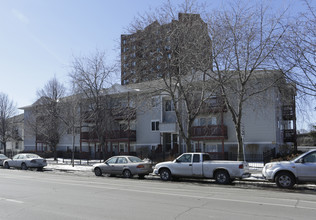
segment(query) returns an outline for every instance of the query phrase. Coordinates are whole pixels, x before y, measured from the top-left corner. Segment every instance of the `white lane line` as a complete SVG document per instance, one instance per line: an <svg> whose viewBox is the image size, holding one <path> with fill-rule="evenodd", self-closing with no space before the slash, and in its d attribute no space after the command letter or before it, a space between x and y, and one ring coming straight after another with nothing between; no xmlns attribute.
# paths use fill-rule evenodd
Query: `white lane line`
<svg viewBox="0 0 316 220"><path fill-rule="evenodd" d="M5 198L1 198L0 196L0 201L5 201L15 203L22 204L25 202L21 201L12 199Z"/></svg>

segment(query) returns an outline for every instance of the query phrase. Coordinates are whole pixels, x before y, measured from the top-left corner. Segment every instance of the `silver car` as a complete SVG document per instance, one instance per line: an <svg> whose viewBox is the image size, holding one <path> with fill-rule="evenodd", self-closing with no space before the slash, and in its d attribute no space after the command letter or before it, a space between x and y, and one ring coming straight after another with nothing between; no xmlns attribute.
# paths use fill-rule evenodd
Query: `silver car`
<svg viewBox="0 0 316 220"><path fill-rule="evenodd" d="M4 168L10 169L8 168L12 167L21 168L22 170L26 170L29 168L37 168L38 170L42 170L44 166L47 166L47 164L46 160L35 154L25 153L21 153L23 154L19 154L15 155L12 159L6 159L3 163Z"/></svg>
<svg viewBox="0 0 316 220"><path fill-rule="evenodd" d="M142 161L140 158L133 156L115 156L110 158L104 162L93 165L93 172L94 172L96 176L100 176L103 174L117 175L121 175L126 178L130 178L134 175L138 175L140 179L141 178L144 178L145 175L147 175L152 172L152 167L151 163Z"/></svg>
<svg viewBox="0 0 316 220"><path fill-rule="evenodd" d="M3 166L3 161L9 158L3 154L0 154L0 166Z"/></svg>
<svg viewBox="0 0 316 220"><path fill-rule="evenodd" d="M316 150L312 150L305 153L290 161L273 162L265 165L262 171L262 174L264 178L272 182L276 182L277 186L281 188L293 188L294 184L303 183L316 183Z"/></svg>

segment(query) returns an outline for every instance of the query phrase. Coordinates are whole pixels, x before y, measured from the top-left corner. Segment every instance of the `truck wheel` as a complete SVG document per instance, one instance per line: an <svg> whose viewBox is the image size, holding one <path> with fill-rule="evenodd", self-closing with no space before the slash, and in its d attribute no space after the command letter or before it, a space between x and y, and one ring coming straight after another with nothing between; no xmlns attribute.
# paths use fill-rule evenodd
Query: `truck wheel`
<svg viewBox="0 0 316 220"><path fill-rule="evenodd" d="M219 170L218 172L217 170L214 176L214 177L216 181L216 183L221 184L229 184L231 181L230 177L227 171L223 170Z"/></svg>
<svg viewBox="0 0 316 220"><path fill-rule="evenodd" d="M172 180L171 179L171 172L167 169L162 169L160 172L160 176L161 180L166 181Z"/></svg>
<svg viewBox="0 0 316 220"><path fill-rule="evenodd" d="M295 180L292 174L288 172L282 172L278 174L275 179L277 186L281 188L285 188L288 189L293 188L294 184L295 184Z"/></svg>

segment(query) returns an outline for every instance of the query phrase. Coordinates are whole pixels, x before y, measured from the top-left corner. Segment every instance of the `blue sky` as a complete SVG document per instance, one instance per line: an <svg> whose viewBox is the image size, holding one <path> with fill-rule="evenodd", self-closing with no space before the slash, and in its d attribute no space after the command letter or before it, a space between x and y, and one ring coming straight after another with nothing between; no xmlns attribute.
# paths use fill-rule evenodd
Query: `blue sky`
<svg viewBox="0 0 316 220"><path fill-rule="evenodd" d="M68 74L70 70L70 64L74 56L87 55L93 53L97 47L100 51L105 50L111 62L117 60L119 55L120 35L126 32L125 29L137 14L147 11L151 8L155 8L163 3L164 1L152 0L35 0L0 0L0 92L6 93L20 107L32 104L36 99L36 91L42 88L51 78L55 76L65 84L69 83ZM270 2L282 8L286 6L290 1L293 10L301 9L303 4L301 0L271 0ZM225 0L206 1L214 8L218 7ZM180 0L170 0L173 2L183 2Z"/></svg>

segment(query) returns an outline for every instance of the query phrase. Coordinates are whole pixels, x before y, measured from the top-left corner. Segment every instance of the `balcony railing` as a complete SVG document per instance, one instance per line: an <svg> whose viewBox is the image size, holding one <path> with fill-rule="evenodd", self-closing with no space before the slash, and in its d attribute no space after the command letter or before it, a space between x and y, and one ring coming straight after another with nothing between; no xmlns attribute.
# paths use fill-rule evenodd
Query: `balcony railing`
<svg viewBox="0 0 316 220"><path fill-rule="evenodd" d="M200 113L208 113L206 114L212 113L225 112L227 111L227 107L224 102L223 99L219 98L213 98L207 102L203 103L201 107Z"/></svg>
<svg viewBox="0 0 316 220"><path fill-rule="evenodd" d="M227 126L223 126L223 129L221 125L211 125L209 126L195 126L191 127L191 134L193 138L208 138L223 137L227 138Z"/></svg>
<svg viewBox="0 0 316 220"><path fill-rule="evenodd" d="M108 131L105 136L106 140L126 140L135 141L136 139L136 131L134 130L114 130L112 131ZM94 132L81 132L81 140L92 141L97 141L98 139L98 137L96 133Z"/></svg>
<svg viewBox="0 0 316 220"><path fill-rule="evenodd" d="M113 118L116 120L132 120L136 119L136 109L134 108L130 108L124 107L126 108L113 108L112 111Z"/></svg>
<svg viewBox="0 0 316 220"><path fill-rule="evenodd" d="M285 129L287 130L283 130L283 141L286 142L294 142L296 138L296 133L294 129Z"/></svg>
<svg viewBox="0 0 316 220"><path fill-rule="evenodd" d="M282 114L283 120L294 120L295 118L295 109L293 105L286 105L282 107Z"/></svg>

